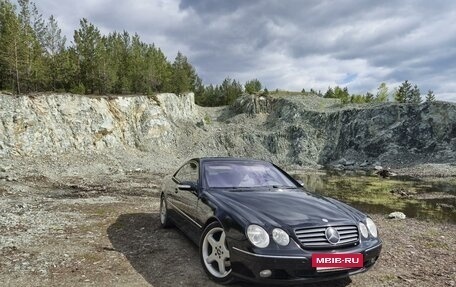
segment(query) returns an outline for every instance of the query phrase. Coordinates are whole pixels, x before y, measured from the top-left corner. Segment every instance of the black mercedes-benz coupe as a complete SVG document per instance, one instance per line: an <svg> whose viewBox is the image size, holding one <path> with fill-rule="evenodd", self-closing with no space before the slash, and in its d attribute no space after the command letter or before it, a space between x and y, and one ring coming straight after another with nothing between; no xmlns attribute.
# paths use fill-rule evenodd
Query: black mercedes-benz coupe
<svg viewBox="0 0 456 287"><path fill-rule="evenodd" d="M382 244L374 222L367 215L337 200L306 191L301 184L277 166L269 162L248 159L226 158L196 158L187 162L172 175L165 179L162 188L160 210L160 220L163 227L175 225L199 246L199 254L203 268L211 279L219 283L225 284L237 279L269 284L283 283L288 284L329 280L345 277L366 271L375 264L379 256Z"/></svg>

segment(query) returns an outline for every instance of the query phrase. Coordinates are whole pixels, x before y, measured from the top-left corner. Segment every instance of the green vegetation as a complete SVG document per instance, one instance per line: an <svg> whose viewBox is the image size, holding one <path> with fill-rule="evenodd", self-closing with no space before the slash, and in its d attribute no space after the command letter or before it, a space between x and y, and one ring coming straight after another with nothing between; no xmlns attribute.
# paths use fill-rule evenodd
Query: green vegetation
<svg viewBox="0 0 456 287"><path fill-rule="evenodd" d="M254 80L247 81L244 86L245 87L245 91L249 94L254 94L260 92L261 88L262 90L262 85L260 81L257 79L252 79Z"/></svg>
<svg viewBox="0 0 456 287"><path fill-rule="evenodd" d="M429 90L426 96L426 102L434 102L435 100L435 96L432 90Z"/></svg>
<svg viewBox="0 0 456 287"><path fill-rule="evenodd" d="M387 83L383 83L385 82L381 83L377 90L378 91L375 100L377 102L387 102L388 100L388 96L389 96L388 92L388 88L386 84Z"/></svg>
<svg viewBox="0 0 456 287"><path fill-rule="evenodd" d="M202 83L195 70L182 53L178 53L173 63L169 62L161 50L154 45L144 43L137 34L131 36L126 30L122 33L114 32L107 35L102 35L99 29L86 19L81 19L79 28L75 30L73 43L66 47L66 38L61 35L61 31L53 15L46 21L38 11L34 3L27 0L19 0L19 12L9 0L0 0L0 90L8 90L17 93L44 91L70 92L84 94L107 94L111 93L120 94L130 93L141 94L150 94L154 92L173 92L178 94L190 91L201 91Z"/></svg>
<svg viewBox="0 0 456 287"><path fill-rule="evenodd" d="M373 95L372 93L368 92L364 95L356 94L350 94L347 87L342 88L337 85L333 90L330 86L324 95L325 98L333 98L340 99L343 104L353 103L358 104L375 102L380 103L387 102L389 94L388 93L388 88L385 83L381 83L377 90L378 90L377 94Z"/></svg>
<svg viewBox="0 0 456 287"><path fill-rule="evenodd" d="M338 86L334 88L330 87L328 89L324 95L325 98L333 98L340 99L343 104L354 103L379 103L388 102L390 98L394 98L395 101L399 103L407 103L420 104L422 101L421 97L420 90L417 85L412 86L406 79L396 90L395 88L392 94L390 94L386 83L381 83L377 90L376 96L368 92L364 95L349 94L347 87L342 88ZM426 101L435 101L435 96L430 89L426 97Z"/></svg>
<svg viewBox="0 0 456 287"><path fill-rule="evenodd" d="M396 102L403 103L409 103L418 104L422 102L419 88L415 84L412 89L412 85L406 80L406 81L402 83L402 84L396 92L395 94L395 98Z"/></svg>
<svg viewBox="0 0 456 287"><path fill-rule="evenodd" d="M237 98L242 95L243 91L242 85L238 81L226 78L221 85L210 85L203 87L202 92L195 94L196 99L196 103L203 106L219 106L231 104Z"/></svg>
<svg viewBox="0 0 456 287"><path fill-rule="evenodd" d="M211 124L212 122L211 117L207 114L205 114L204 118L204 122L207 124Z"/></svg>
<svg viewBox="0 0 456 287"><path fill-rule="evenodd" d="M67 46L67 39L63 36L54 15L45 20L31 0L18 0L18 8L9 0L0 0L0 90L9 91L16 94L49 91L83 94L151 94L161 92L172 92L178 94L194 91L196 103L203 106L218 106L231 104L244 93L261 95L274 94L279 95L294 93L281 91L269 92L258 79L249 80L243 85L238 81L228 77L219 85L212 85L205 86L186 56L178 52L173 62L169 61L161 50L153 44L144 43L137 34L131 35L126 31L102 35L99 29L86 19L81 19L79 27L75 30L71 44ZM350 94L347 87L329 87L324 95L319 91L302 89L301 95L313 95L328 98L340 99L343 104L354 103L358 104L375 102L382 103L393 97L398 103L412 103L419 104L421 101L420 90L406 81L390 95L386 83L381 83L377 90L377 94ZM430 90L425 100L435 101L434 93Z"/></svg>

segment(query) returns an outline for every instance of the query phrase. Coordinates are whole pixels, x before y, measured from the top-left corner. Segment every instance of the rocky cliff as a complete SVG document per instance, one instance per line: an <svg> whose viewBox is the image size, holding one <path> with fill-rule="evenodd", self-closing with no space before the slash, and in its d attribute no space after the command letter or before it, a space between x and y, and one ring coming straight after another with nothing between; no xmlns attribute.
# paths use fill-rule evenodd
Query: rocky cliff
<svg viewBox="0 0 456 287"><path fill-rule="evenodd" d="M161 94L154 96L93 97L65 94L61 95L52 95L18 96L0 95L0 157L43 155L76 152L138 150L157 156L157 160L165 161L196 156L214 156L219 155L244 156L268 159L283 164L311 165L333 163L343 158L354 163L381 161L399 165L416 162L456 162L456 104L438 102L420 105L398 104L393 103L361 106L343 106L337 101L308 96L270 97L243 96L232 107L204 108L195 105L193 94L178 96L171 94Z"/></svg>
<svg viewBox="0 0 456 287"><path fill-rule="evenodd" d="M146 150L162 146L170 146L175 140L176 134L172 127L178 122L188 122L195 121L197 113L192 94L183 96L177 96L173 94L162 94L154 96L93 97L65 94L61 95L11 96L0 96L0 155L41 155L74 151L82 151L99 150L122 147L134 147Z"/></svg>

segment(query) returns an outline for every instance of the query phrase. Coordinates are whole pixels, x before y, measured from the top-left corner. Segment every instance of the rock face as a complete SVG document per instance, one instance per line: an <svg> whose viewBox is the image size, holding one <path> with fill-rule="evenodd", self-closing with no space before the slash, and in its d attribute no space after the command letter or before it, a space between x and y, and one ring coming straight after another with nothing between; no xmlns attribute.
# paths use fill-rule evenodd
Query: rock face
<svg viewBox="0 0 456 287"><path fill-rule="evenodd" d="M456 105L442 102L426 103L421 105L389 103L365 106L327 107L317 110L309 107L305 100L289 98L281 100L274 104L269 122L272 128L286 132L286 137L296 138L295 158L300 158L303 152L312 151L314 160L324 163L342 158L354 160L361 157L361 159L370 158L388 162L404 163L421 158L428 161L439 160L456 160Z"/></svg>
<svg viewBox="0 0 456 287"><path fill-rule="evenodd" d="M177 96L173 94L162 94L152 97L142 96L109 98L103 97L93 97L66 94L64 95L23 96L17 97L0 95L0 156L11 155L40 155L73 151L85 151L106 149L125 146L129 146L149 150L163 146L170 146L175 140L175 134L172 130L172 126L179 122L190 122L196 119L197 113L192 94L181 96Z"/></svg>
<svg viewBox="0 0 456 287"><path fill-rule="evenodd" d="M244 156L272 160L279 164L313 165L334 163L346 168L366 163L378 163L396 165L403 165L416 162L456 162L456 104L440 102L417 105L388 103L384 104L343 106L337 100L306 96L271 97L267 96L242 96L231 107L213 108L203 108L194 104L193 94L178 96L171 94L148 96L93 97L65 94L58 95L18 96L0 95L0 156L29 155L41 155L82 151L107 151L132 148L163 156L162 160L200 156Z"/></svg>

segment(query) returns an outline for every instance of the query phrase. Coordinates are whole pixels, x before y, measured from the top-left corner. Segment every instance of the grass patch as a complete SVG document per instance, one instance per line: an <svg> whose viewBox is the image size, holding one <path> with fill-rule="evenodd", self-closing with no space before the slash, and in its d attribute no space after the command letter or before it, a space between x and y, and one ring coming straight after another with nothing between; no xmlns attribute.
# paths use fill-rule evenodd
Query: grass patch
<svg viewBox="0 0 456 287"><path fill-rule="evenodd" d="M205 114L204 118L204 122L207 124L211 124L212 122L212 121L211 117L207 114Z"/></svg>

